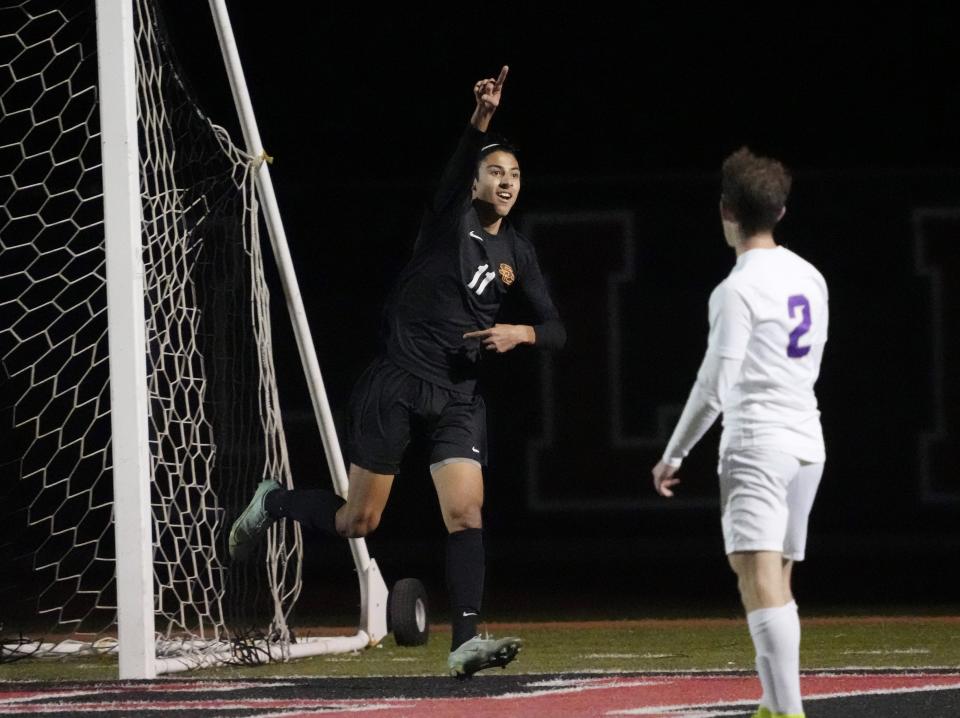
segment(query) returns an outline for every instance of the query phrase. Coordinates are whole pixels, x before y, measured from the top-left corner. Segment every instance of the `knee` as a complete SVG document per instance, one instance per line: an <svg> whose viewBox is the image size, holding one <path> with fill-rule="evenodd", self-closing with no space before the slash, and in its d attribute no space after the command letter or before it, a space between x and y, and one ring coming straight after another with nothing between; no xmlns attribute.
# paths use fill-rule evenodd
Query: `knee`
<svg viewBox="0 0 960 718"><path fill-rule="evenodd" d="M482 513L480 504L471 502L457 505L449 508L447 512L446 521L447 528L449 533L470 529L477 529L482 528Z"/></svg>
<svg viewBox="0 0 960 718"><path fill-rule="evenodd" d="M781 582L760 574L738 575L738 587L741 598L746 607L766 607L779 605L783 591Z"/></svg>
<svg viewBox="0 0 960 718"><path fill-rule="evenodd" d="M381 517L381 513L366 507L353 508L347 504L338 511L336 519L336 527L339 534L346 538L362 538L373 532L379 524Z"/></svg>
<svg viewBox="0 0 960 718"><path fill-rule="evenodd" d="M737 581L738 591L742 599L746 602L756 595L756 584L755 577L749 576L745 576L741 574L737 576Z"/></svg>

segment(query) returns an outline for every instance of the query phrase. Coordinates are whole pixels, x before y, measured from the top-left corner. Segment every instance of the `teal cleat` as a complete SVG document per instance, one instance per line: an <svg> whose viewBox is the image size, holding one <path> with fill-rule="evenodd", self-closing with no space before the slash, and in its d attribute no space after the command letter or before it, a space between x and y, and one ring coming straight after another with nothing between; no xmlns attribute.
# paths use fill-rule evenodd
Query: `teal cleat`
<svg viewBox="0 0 960 718"><path fill-rule="evenodd" d="M521 639L513 637L499 639L483 638L477 636L465 642L450 654L448 660L448 668L451 675L459 679L465 679L469 678L478 671L493 667L504 667L515 659L522 647L523 643Z"/></svg>
<svg viewBox="0 0 960 718"><path fill-rule="evenodd" d="M260 539L266 532L274 520L267 512L265 506L265 499L268 494L282 488L276 481L269 479L260 482L250 502L231 527L228 544L229 554L233 560L242 561L248 557Z"/></svg>

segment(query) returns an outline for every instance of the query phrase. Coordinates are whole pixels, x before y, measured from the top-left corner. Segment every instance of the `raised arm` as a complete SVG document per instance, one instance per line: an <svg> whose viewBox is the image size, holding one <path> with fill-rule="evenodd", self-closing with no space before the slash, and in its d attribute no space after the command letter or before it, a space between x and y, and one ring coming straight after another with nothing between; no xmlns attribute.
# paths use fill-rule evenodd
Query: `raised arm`
<svg viewBox="0 0 960 718"><path fill-rule="evenodd" d="M492 118L499 106L503 87L510 69L505 64L501 69L497 79L489 78L478 81L473 88L476 101L476 107L470 120L471 126L480 131L486 133Z"/></svg>
<svg viewBox="0 0 960 718"><path fill-rule="evenodd" d="M473 180L475 176L477 156L484 143L484 138L501 100L503 86L508 73L508 66L503 66L497 79L487 78L476 82L473 88L476 104L468 125L454 153L446 165L432 199L431 209L436 216L452 207L458 207L469 200Z"/></svg>

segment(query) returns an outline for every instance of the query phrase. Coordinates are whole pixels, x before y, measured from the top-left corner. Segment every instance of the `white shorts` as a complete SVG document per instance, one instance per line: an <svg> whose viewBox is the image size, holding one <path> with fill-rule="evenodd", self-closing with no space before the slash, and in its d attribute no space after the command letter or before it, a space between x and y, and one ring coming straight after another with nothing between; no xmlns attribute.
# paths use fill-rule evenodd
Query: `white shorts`
<svg viewBox="0 0 960 718"><path fill-rule="evenodd" d="M825 464L804 462L785 453L762 449L740 450L727 452L721 457L719 467L722 525L726 552L774 551L781 552L786 559L800 561L804 558L809 516Z"/></svg>

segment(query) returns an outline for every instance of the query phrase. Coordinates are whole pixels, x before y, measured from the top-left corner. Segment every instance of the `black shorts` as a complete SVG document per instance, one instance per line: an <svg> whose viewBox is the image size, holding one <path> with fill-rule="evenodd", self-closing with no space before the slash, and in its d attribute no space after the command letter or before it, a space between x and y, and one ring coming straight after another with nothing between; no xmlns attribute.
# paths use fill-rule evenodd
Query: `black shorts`
<svg viewBox="0 0 960 718"><path fill-rule="evenodd" d="M397 366L385 358L378 358L364 372L356 383L350 400L348 422L348 457L352 464L379 474L397 474L404 452L414 433L424 437L430 444L430 465L452 459L469 459L486 466L486 414L484 401L479 395L459 393L424 380Z"/></svg>

